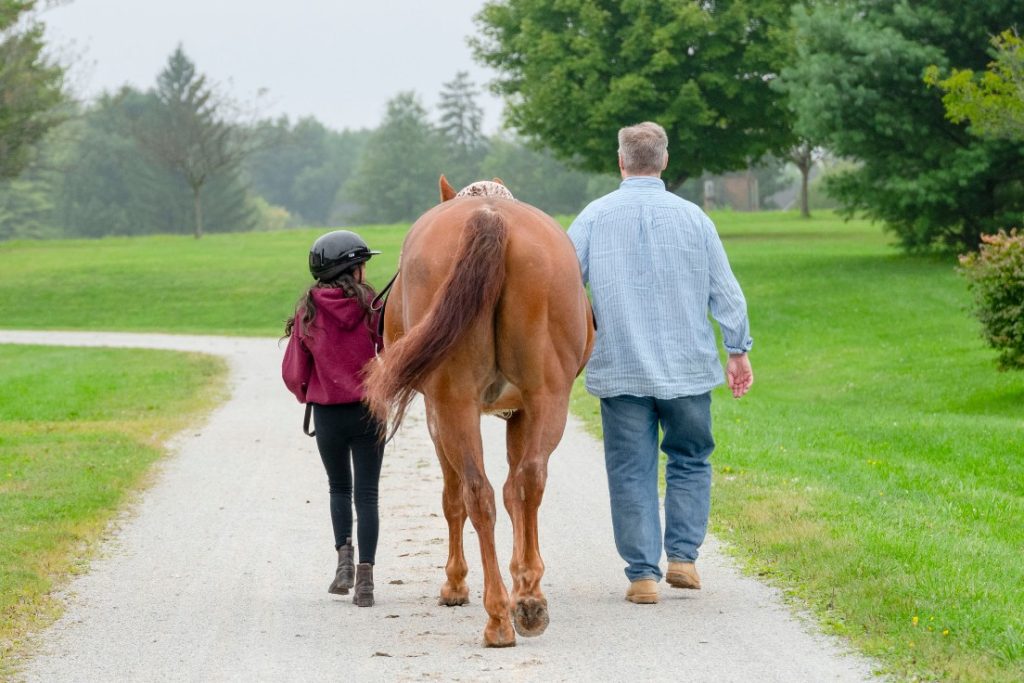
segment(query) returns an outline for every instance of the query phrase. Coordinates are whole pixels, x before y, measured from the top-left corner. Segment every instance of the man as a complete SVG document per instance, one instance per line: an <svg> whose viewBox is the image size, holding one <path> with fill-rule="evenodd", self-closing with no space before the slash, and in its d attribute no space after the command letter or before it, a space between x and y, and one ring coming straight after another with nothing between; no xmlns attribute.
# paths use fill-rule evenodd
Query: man
<svg viewBox="0 0 1024 683"><path fill-rule="evenodd" d="M715 445L711 434L710 391L724 381L708 310L719 325L729 355L725 377L735 398L745 395L754 380L747 354L752 345L745 301L711 219L695 205L667 191L660 177L668 162L667 135L659 124L647 122L619 130L619 166L623 180L619 189L590 203L568 229L581 265L583 277L590 285L598 329L594 352L587 366L586 388L600 398L606 462L616 548L627 565L625 571L630 583L625 599L640 604L657 603L662 541L658 495L658 425L663 432L661 448L667 455L664 548L668 561L666 580L672 587L700 589L700 580L694 564L706 533L710 504L711 469L708 461Z"/></svg>

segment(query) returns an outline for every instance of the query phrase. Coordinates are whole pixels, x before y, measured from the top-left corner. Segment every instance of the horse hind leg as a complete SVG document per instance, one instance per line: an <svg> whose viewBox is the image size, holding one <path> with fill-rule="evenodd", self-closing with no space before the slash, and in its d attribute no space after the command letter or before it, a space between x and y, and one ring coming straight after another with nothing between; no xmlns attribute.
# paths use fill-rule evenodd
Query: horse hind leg
<svg viewBox="0 0 1024 683"><path fill-rule="evenodd" d="M478 536L484 577L484 606L488 616L488 622L484 630L484 645L490 647L505 647L515 645L515 634L510 614L510 600L497 563L494 537L495 519L494 491L487 479L483 463L483 450L479 427L479 409L475 403L439 403L437 407L437 424L443 450L450 463L459 473L464 504Z"/></svg>
<svg viewBox="0 0 1024 683"><path fill-rule="evenodd" d="M552 400L543 404L528 405L509 420L507 430L507 440L509 455L509 474L504 487L504 501L513 523L514 549L510 568L513 578L514 625L518 634L524 637L538 636L545 631L549 623L548 605L540 584L545 567L540 553L538 531L538 512L546 485L547 463L564 430L567 406Z"/></svg>
<svg viewBox="0 0 1024 683"><path fill-rule="evenodd" d="M428 408L428 425L442 471L444 484L442 499L442 506L449 530L449 546L448 559L445 567L446 580L441 589L438 604L442 606L456 606L469 604L469 591L466 579L468 568L464 553L463 534L467 514L462 491L462 482L457 470L448 459L435 432L435 422L430 408Z"/></svg>

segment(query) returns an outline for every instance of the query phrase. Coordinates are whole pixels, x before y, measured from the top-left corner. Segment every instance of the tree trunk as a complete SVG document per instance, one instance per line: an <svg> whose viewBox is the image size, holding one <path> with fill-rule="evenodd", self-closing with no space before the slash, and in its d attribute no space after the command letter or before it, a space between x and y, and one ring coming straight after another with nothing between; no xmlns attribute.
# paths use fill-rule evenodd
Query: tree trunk
<svg viewBox="0 0 1024 683"><path fill-rule="evenodd" d="M194 185L192 188L193 192L194 214L194 235L196 239L200 239L203 234L203 218L201 198L201 193L202 185Z"/></svg>
<svg viewBox="0 0 1024 683"><path fill-rule="evenodd" d="M801 177L800 209L802 218L810 218L811 216L809 209L809 179L810 165L800 165Z"/></svg>

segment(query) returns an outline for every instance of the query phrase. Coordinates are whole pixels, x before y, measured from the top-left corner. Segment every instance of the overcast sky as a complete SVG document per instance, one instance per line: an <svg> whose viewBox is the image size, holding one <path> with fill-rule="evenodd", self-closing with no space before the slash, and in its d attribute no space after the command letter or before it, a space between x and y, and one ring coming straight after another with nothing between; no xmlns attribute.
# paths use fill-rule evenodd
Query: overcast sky
<svg viewBox="0 0 1024 683"><path fill-rule="evenodd" d="M483 87L494 73L474 63L465 39L476 30L472 17L485 4L482 0L74 0L67 4L48 9L42 16L51 43L63 59L73 61L72 84L77 95L88 98L128 83L143 89L150 88L179 41L200 71L227 90L235 99L252 102L262 88L268 91L262 99L266 115L313 116L335 129L374 127L381 121L387 100L402 90L415 90L432 115L442 84L464 69L481 88L485 130L492 133L500 124L501 102Z"/></svg>

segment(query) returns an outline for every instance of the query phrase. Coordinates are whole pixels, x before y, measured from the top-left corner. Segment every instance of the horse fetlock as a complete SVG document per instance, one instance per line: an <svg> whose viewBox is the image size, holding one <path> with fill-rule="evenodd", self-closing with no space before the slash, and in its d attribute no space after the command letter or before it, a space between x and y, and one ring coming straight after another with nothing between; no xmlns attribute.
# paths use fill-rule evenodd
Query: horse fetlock
<svg viewBox="0 0 1024 683"><path fill-rule="evenodd" d="M483 643L485 647L510 647L515 646L516 642L515 631L509 618L501 619L497 619L491 616L484 631L483 638Z"/></svg>
<svg viewBox="0 0 1024 683"><path fill-rule="evenodd" d="M438 604L441 606L459 606L469 604L469 594L468 587L465 583L452 585L451 582L445 582L441 589Z"/></svg>

